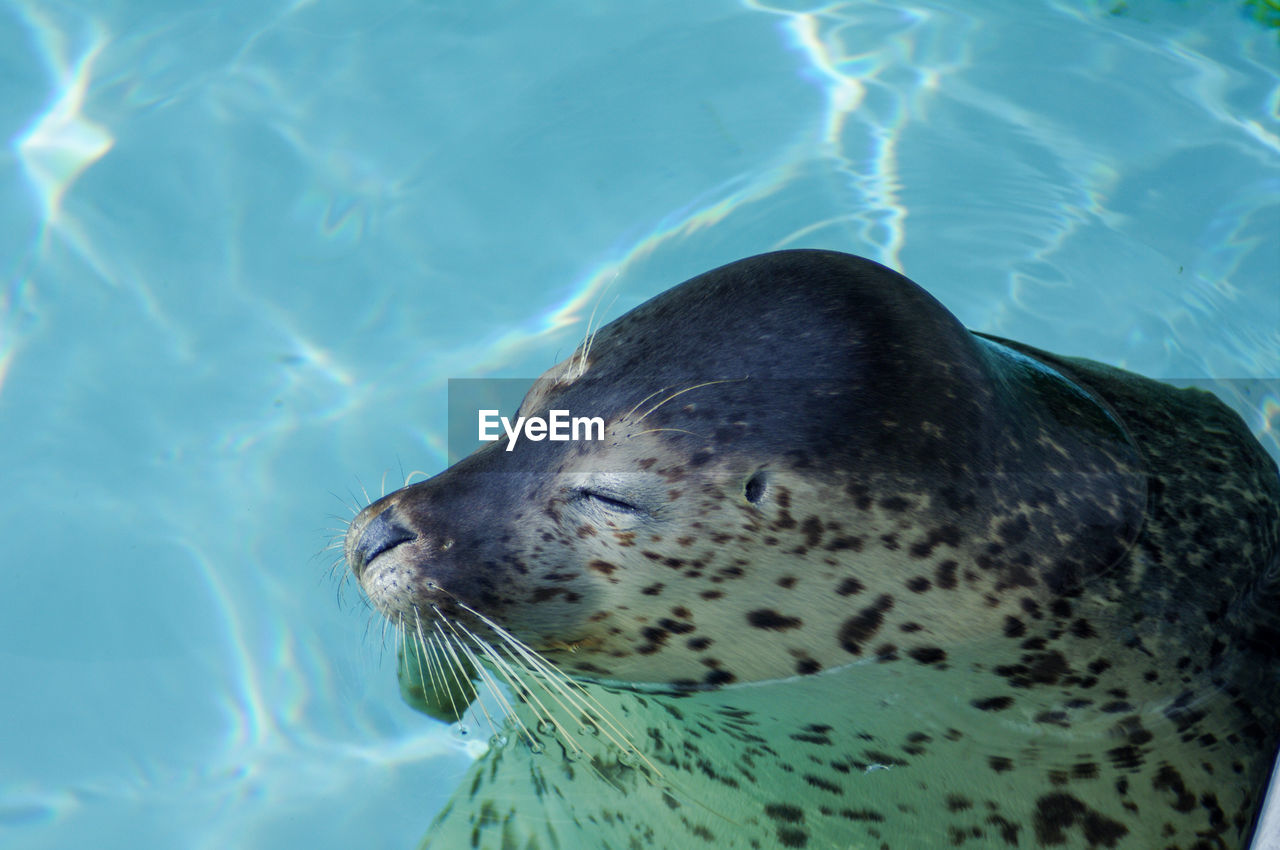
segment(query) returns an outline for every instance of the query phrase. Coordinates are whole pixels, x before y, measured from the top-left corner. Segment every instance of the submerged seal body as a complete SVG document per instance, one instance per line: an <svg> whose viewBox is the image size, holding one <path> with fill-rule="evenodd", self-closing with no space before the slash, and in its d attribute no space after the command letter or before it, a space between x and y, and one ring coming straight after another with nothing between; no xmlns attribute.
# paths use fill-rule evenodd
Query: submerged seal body
<svg viewBox="0 0 1280 850"><path fill-rule="evenodd" d="M676 286L601 329L532 387L519 412L526 417L559 409L606 420L604 441L493 443L435 477L379 499L360 513L346 534L346 556L368 599L401 630L403 684L413 699L436 715L455 719L479 688L497 693L492 746L430 830L427 844L442 847L1240 848L1248 839L1280 735L1280 483L1275 466L1237 417L1211 395L966 331L938 302L905 277L868 260L828 251L787 251L740 260Z"/></svg>

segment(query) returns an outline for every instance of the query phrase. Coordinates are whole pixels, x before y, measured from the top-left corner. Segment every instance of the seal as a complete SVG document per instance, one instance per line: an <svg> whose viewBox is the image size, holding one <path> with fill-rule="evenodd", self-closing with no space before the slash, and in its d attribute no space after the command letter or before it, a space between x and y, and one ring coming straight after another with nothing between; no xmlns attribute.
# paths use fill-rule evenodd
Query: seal
<svg viewBox="0 0 1280 850"><path fill-rule="evenodd" d="M449 721L475 699L491 726L490 747L428 832L429 847L878 848L1243 848L1253 827L1280 729L1280 475L1239 418L1209 393L1174 388L1113 368L969 331L908 278L868 260L829 251L783 251L734 262L674 287L590 335L573 355L534 382L518 413L530 417L558 410L605 419L604 441L491 443L434 478L394 492L363 509L346 532L345 557L368 599L399 630L402 690L415 706Z"/></svg>

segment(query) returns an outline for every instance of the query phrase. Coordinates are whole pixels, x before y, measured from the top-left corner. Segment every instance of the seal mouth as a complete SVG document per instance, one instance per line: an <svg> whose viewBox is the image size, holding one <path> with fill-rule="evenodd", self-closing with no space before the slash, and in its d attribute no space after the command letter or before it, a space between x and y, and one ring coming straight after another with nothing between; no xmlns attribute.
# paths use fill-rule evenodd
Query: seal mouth
<svg viewBox="0 0 1280 850"><path fill-rule="evenodd" d="M344 543L344 550L347 562L356 578L362 582L367 567L374 559L404 543L417 539L417 534L405 526L395 515L394 508L389 506L373 512L377 502L361 513L352 524Z"/></svg>
<svg viewBox="0 0 1280 850"><path fill-rule="evenodd" d="M369 603L392 623L414 629L418 621L427 622L440 617L468 619L464 606L431 575L423 572L419 565L429 562L433 550L442 551L452 547L452 540L433 543L402 520L392 496L367 506L351 523L344 541L344 553L347 564Z"/></svg>

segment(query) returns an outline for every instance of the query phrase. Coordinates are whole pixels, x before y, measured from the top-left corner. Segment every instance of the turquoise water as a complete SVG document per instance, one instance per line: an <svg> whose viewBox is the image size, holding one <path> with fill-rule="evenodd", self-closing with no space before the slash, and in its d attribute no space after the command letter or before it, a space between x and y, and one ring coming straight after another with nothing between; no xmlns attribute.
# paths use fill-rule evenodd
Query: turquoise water
<svg viewBox="0 0 1280 850"><path fill-rule="evenodd" d="M4 472L0 759L0 844L27 847L413 847L469 762L463 739L400 704L391 646L326 547L366 498L445 465L445 382L450 378L534 376L573 349L597 300L612 318L673 283L734 258L779 247L825 247L860 253L905 271L974 328L1219 391L1280 457L1280 50L1276 36L1231 2L893 2L805 3L235 2L0 2L0 264L0 467Z"/></svg>

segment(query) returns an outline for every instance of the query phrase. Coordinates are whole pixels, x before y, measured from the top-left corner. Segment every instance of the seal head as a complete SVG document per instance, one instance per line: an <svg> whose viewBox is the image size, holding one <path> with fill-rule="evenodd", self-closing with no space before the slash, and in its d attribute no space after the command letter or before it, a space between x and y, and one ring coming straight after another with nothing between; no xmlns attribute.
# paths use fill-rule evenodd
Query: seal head
<svg viewBox="0 0 1280 850"><path fill-rule="evenodd" d="M605 679L702 687L812 673L890 651L928 654L943 644L979 635L1026 605L1077 592L1121 561L1141 529L1147 499L1140 453L1105 403L1045 364L967 332L938 302L906 278L869 260L823 251L788 251L736 262L674 287L602 329L581 350L538 380L519 410L524 417L561 409L606 420L605 441L494 443L433 479L379 499L359 516L348 534L347 555L369 598L390 617L411 622L433 608L484 630L467 609L483 613L572 673ZM893 630L905 575L919 586L966 584L992 599L980 618L955 617L878 648L876 633Z"/></svg>
<svg viewBox="0 0 1280 850"><path fill-rule="evenodd" d="M1176 390L1127 372L968 332L932 298L903 276L867 260L826 251L788 251L745 259L687 281L606 326L532 386L519 415L564 411L605 421L604 440L496 442L435 477L373 502L349 527L345 554L368 599L399 628L404 694L432 716L455 719L482 683L509 716L428 838L439 847L867 847L1240 848L1247 840L1280 732L1280 476L1239 418L1206 392Z"/></svg>

